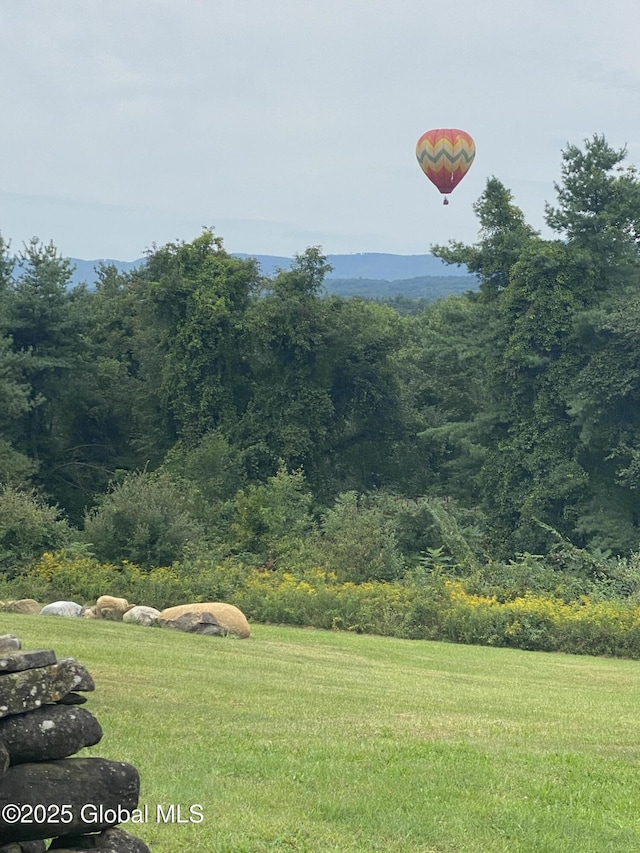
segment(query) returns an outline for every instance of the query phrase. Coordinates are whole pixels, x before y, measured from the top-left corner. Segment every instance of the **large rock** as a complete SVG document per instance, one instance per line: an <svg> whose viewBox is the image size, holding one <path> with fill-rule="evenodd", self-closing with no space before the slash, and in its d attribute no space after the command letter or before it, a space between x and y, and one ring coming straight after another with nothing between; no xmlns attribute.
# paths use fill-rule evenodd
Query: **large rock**
<svg viewBox="0 0 640 853"><path fill-rule="evenodd" d="M130 623L148 627L157 625L160 611L152 607L141 605L133 607L123 614L123 622Z"/></svg>
<svg viewBox="0 0 640 853"><path fill-rule="evenodd" d="M34 651L0 652L0 674L44 667L56 663L56 656L54 650L36 650Z"/></svg>
<svg viewBox="0 0 640 853"><path fill-rule="evenodd" d="M94 716L84 709L65 705L48 705L36 710L23 714L6 717L0 720L0 741L7 749L11 765L36 761L61 759L72 755L83 748L97 744L102 739L102 728Z"/></svg>
<svg viewBox="0 0 640 853"><path fill-rule="evenodd" d="M0 609L5 612L10 612L29 615L36 615L40 613L42 605L32 599L22 599L20 600L14 600L5 602Z"/></svg>
<svg viewBox="0 0 640 853"><path fill-rule="evenodd" d="M0 853L45 853L47 847L45 841L41 840L37 840L33 841L27 841L12 843L8 845L0 847Z"/></svg>
<svg viewBox="0 0 640 853"><path fill-rule="evenodd" d="M8 634L0 636L0 652L21 650L21 642L18 637L12 634Z"/></svg>
<svg viewBox="0 0 640 853"><path fill-rule="evenodd" d="M100 758L68 758L59 761L22 764L10 767L0 782L0 844L18 841L70 835L74 836L99 831L120 822L123 810L129 812L136 808L139 795L139 775L135 768L127 763L110 761ZM9 804L20 804L23 809L38 806L46 817L55 814L55 806L69 805L64 814L60 813L57 820L44 820L37 823L8 823L2 809Z"/></svg>
<svg viewBox="0 0 640 853"><path fill-rule="evenodd" d="M159 619L158 623L160 627L192 633L216 636L225 636L226 632L214 616L209 613L199 613L190 611L168 620Z"/></svg>
<svg viewBox="0 0 640 853"><path fill-rule="evenodd" d="M218 633L233 635L240 638L248 638L250 634L250 626L244 614L235 606L221 602L206 602L180 605L162 610L159 617L159 624L163 627L178 627L175 623L185 615L200 616L209 615L216 621L222 630ZM205 633L216 633L213 630Z"/></svg>
<svg viewBox="0 0 640 853"><path fill-rule="evenodd" d="M69 668L72 672L73 677L71 690L75 691L92 692L95 690L95 684L92 677L85 667L77 662L74 658L62 658L58 660L58 666L64 666Z"/></svg>
<svg viewBox="0 0 640 853"><path fill-rule="evenodd" d="M97 618L105 619L113 621L122 621L124 614L134 606L129 604L127 600L123 598L118 598L107 595L103 595L98 598L95 605L95 614Z"/></svg>
<svg viewBox="0 0 640 853"><path fill-rule="evenodd" d="M0 674L0 718L33 710L46 704L58 702L74 690L89 691L95 690L93 680L83 665L70 658L50 666L9 673Z"/></svg>
<svg viewBox="0 0 640 853"><path fill-rule="evenodd" d="M56 601L44 606L40 611L40 615L71 617L78 617L82 615L83 607L75 602L69 601Z"/></svg>
<svg viewBox="0 0 640 853"><path fill-rule="evenodd" d="M72 851L72 853L81 853L81 851L109 851L109 853L150 853L148 846L139 839L119 828L109 828L98 834L78 836L70 838L55 838L48 849L56 850L60 853Z"/></svg>

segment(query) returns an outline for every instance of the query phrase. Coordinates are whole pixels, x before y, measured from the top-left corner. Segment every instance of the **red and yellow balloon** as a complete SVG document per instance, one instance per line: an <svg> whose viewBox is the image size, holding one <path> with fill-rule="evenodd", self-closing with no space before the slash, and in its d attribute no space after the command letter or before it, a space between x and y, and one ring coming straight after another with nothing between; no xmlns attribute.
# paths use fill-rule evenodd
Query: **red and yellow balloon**
<svg viewBox="0 0 640 853"><path fill-rule="evenodd" d="M416 146L416 156L423 172L445 197L444 204L449 204L446 196L456 187L466 174L471 166L475 156L475 143L471 136L463 130L439 128L427 131L419 139Z"/></svg>

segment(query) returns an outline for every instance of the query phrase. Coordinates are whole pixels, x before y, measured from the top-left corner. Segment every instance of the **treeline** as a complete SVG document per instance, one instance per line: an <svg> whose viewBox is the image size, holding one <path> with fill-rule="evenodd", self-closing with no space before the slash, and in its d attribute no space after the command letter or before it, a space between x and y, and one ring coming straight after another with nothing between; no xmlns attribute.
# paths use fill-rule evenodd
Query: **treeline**
<svg viewBox="0 0 640 853"><path fill-rule="evenodd" d="M6 579L18 577L47 550L76 549L111 564L127 560L144 570L200 559L303 574L315 566L334 575L338 583L399 582L433 570L463 579L469 592L515 596L532 590L572 597L634 594L640 521L636 489L640 481L640 180L621 152L598 136L565 150L556 206L547 206L546 221L558 238L544 240L525 220L507 188L493 177L475 206L480 228L478 243L434 247L434 254L477 275L480 290L446 298L410 313L377 302L325 294L326 260L318 248L308 248L289 271L262 278L254 261L232 258L209 230L192 240L152 248L143 267L126 275L104 265L95 290L68 287L71 265L51 246L33 240L17 257L0 241L0 566Z"/></svg>
<svg viewBox="0 0 640 853"><path fill-rule="evenodd" d="M407 279L392 280L370 279L327 279L325 283L326 291L332 295L346 297L359 296L386 302L396 308L405 308L417 302L421 310L430 302L452 295L463 295L466 291L477 289L477 282L475 278L468 275L452 276L454 275L440 276L431 275ZM405 310L400 313L410 313Z"/></svg>

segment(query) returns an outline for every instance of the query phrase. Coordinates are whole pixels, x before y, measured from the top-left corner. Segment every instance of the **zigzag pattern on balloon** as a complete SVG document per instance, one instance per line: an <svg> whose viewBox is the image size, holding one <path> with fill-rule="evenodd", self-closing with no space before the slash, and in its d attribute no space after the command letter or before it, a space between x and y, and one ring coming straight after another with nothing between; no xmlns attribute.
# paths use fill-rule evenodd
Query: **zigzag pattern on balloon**
<svg viewBox="0 0 640 853"><path fill-rule="evenodd" d="M447 148L441 147L436 148L426 145L417 153L420 164L426 159L436 167L441 161L446 160L454 167L460 161L464 161L466 167L469 168L475 157L475 151L459 146L453 147L447 146Z"/></svg>
<svg viewBox="0 0 640 853"><path fill-rule="evenodd" d="M473 158L468 159L461 157L451 159L444 157L440 157L433 159L424 156L419 162L422 169L429 178L433 174L437 174L444 171L451 173L458 173L462 176L468 171L472 164Z"/></svg>

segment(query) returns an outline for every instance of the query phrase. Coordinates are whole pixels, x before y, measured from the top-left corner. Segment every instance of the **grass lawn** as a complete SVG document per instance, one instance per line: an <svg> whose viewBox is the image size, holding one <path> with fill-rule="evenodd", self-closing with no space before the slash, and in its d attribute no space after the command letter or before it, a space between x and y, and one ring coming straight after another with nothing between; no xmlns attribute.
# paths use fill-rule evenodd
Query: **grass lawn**
<svg viewBox="0 0 640 853"><path fill-rule="evenodd" d="M250 640L219 639L114 623L0 614L0 633L17 633L26 648L54 647L59 656L74 656L88 667L97 684L85 707L95 713L104 728L104 740L86 753L134 763L142 777L141 803L149 805L149 823L125 827L145 840L155 853L262 853L266 851L366 853L622 853L640 850L640 662L526 652L256 625ZM198 824L156 823L156 805L180 804L183 820L192 804L202 805L204 819Z"/></svg>

